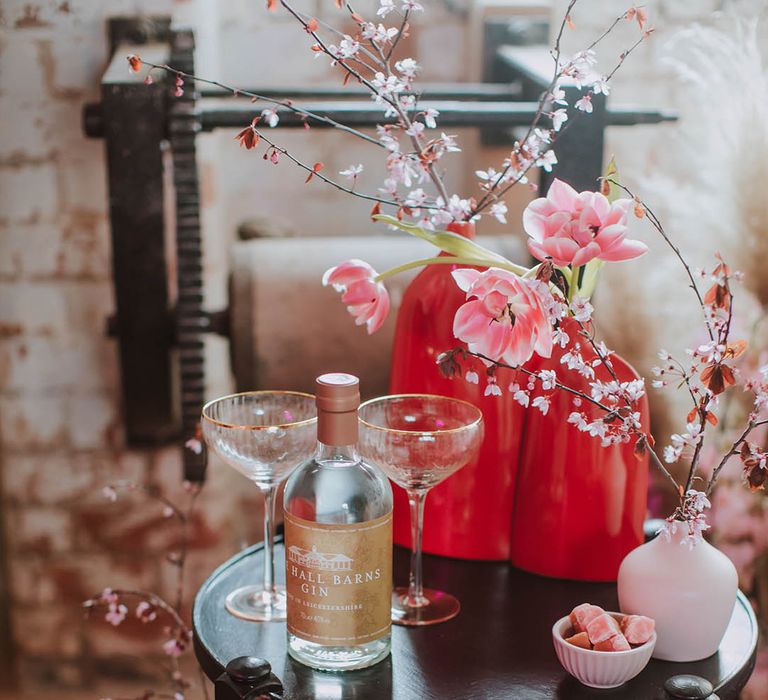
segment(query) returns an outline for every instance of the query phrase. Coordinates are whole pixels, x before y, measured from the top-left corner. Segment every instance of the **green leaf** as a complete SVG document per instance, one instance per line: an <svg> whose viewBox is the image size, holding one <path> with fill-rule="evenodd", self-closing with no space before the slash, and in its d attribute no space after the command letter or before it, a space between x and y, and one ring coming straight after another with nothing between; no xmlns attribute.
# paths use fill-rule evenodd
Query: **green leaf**
<svg viewBox="0 0 768 700"><path fill-rule="evenodd" d="M608 191L606 195L607 199L612 202L621 197L622 192L619 187L608 181L620 182L618 169L615 162L615 158L612 156L604 172L602 180Z"/></svg>
<svg viewBox="0 0 768 700"><path fill-rule="evenodd" d="M590 299L595 290L600 270L605 264L602 260L594 259L585 265L581 284L578 290L579 296Z"/></svg>
<svg viewBox="0 0 768 700"><path fill-rule="evenodd" d="M486 248L458 234L446 231L431 231L414 224L403 222L392 216L386 215L375 215L374 219L388 224L431 243L445 252L464 259L471 258L482 262L482 266L487 266L490 261L505 269L509 270L519 275L525 274L529 269L513 263L505 257Z"/></svg>

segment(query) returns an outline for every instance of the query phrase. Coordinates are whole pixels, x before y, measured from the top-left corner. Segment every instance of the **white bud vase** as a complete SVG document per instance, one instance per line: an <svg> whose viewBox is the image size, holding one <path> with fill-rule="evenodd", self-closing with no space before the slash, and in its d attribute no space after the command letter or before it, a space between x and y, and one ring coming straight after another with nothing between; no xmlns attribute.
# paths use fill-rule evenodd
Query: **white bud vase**
<svg viewBox="0 0 768 700"><path fill-rule="evenodd" d="M717 651L731 618L736 600L738 579L734 565L726 555L702 539L691 549L684 540L687 535L687 526L681 522L670 539L661 534L629 553L622 562L618 575L618 593L620 609L623 613L644 615L655 619L658 640L652 657L677 662L691 662L709 657Z"/></svg>

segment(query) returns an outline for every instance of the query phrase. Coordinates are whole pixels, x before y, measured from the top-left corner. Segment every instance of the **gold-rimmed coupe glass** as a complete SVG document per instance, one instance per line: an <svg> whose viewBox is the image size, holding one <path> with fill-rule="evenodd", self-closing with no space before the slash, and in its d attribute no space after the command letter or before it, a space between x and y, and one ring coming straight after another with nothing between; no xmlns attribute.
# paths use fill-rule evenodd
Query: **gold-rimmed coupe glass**
<svg viewBox="0 0 768 700"><path fill-rule="evenodd" d="M359 407L360 447L363 457L375 464L394 482L406 490L410 504L412 545L409 586L394 588L392 602L392 621L396 624L411 626L435 624L455 617L460 609L460 603L455 597L445 592L424 588L422 578L422 539L424 504L429 490L468 463L477 455L483 436L482 412L471 403L436 395L414 394L387 396L365 402Z"/></svg>
<svg viewBox="0 0 768 700"><path fill-rule="evenodd" d="M226 396L211 401L202 408L202 433L208 447L226 463L254 482L264 495L264 570L262 583L237 589L227 596L225 603L228 612L240 618L257 621L285 620L286 616L286 599L284 587L276 584L274 578L274 501L278 486L298 465L312 455L316 442L316 414L315 397L305 393L285 391L253 391Z"/></svg>

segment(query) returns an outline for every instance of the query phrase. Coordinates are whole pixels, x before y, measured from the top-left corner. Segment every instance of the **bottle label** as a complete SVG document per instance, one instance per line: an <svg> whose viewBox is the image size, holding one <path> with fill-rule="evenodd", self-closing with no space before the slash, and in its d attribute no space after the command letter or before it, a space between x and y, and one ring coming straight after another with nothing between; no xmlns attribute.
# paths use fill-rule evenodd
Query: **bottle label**
<svg viewBox="0 0 768 700"><path fill-rule="evenodd" d="M308 641L328 646L350 646L374 641L389 634L391 623L392 557L392 512L375 520L352 524L325 524L304 520L285 512L287 627L290 633Z"/></svg>

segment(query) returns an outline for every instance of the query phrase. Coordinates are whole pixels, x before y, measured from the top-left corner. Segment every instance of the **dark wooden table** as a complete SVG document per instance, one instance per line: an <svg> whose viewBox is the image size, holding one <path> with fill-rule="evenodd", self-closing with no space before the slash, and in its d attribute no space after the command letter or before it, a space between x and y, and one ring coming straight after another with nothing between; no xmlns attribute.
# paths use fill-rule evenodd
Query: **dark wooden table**
<svg viewBox="0 0 768 700"><path fill-rule="evenodd" d="M588 600L609 610L618 610L615 585L554 580L527 574L502 563L472 562L429 556L424 557L425 582L432 587L441 588L458 596L463 607L457 619L430 627L410 629L393 626L392 657L369 669L341 674L312 671L286 656L285 623L254 623L234 618L224 610L224 598L232 589L261 579L261 545L254 546L229 560L213 573L197 593L193 613L196 656L207 676L215 681L232 658L247 655L266 657L285 686L285 700L454 700L515 700L605 698L648 700L664 698L663 682L671 676L688 672L711 680L721 700L735 699L754 669L757 642L757 622L748 601L740 593L728 631L717 654L699 663L681 664L653 660L640 675L619 689L596 691L581 685L558 665L551 638L551 624L577 604ZM407 581L408 551L395 547L395 575L398 583ZM281 543L276 546L276 569L282 581L284 551Z"/></svg>

